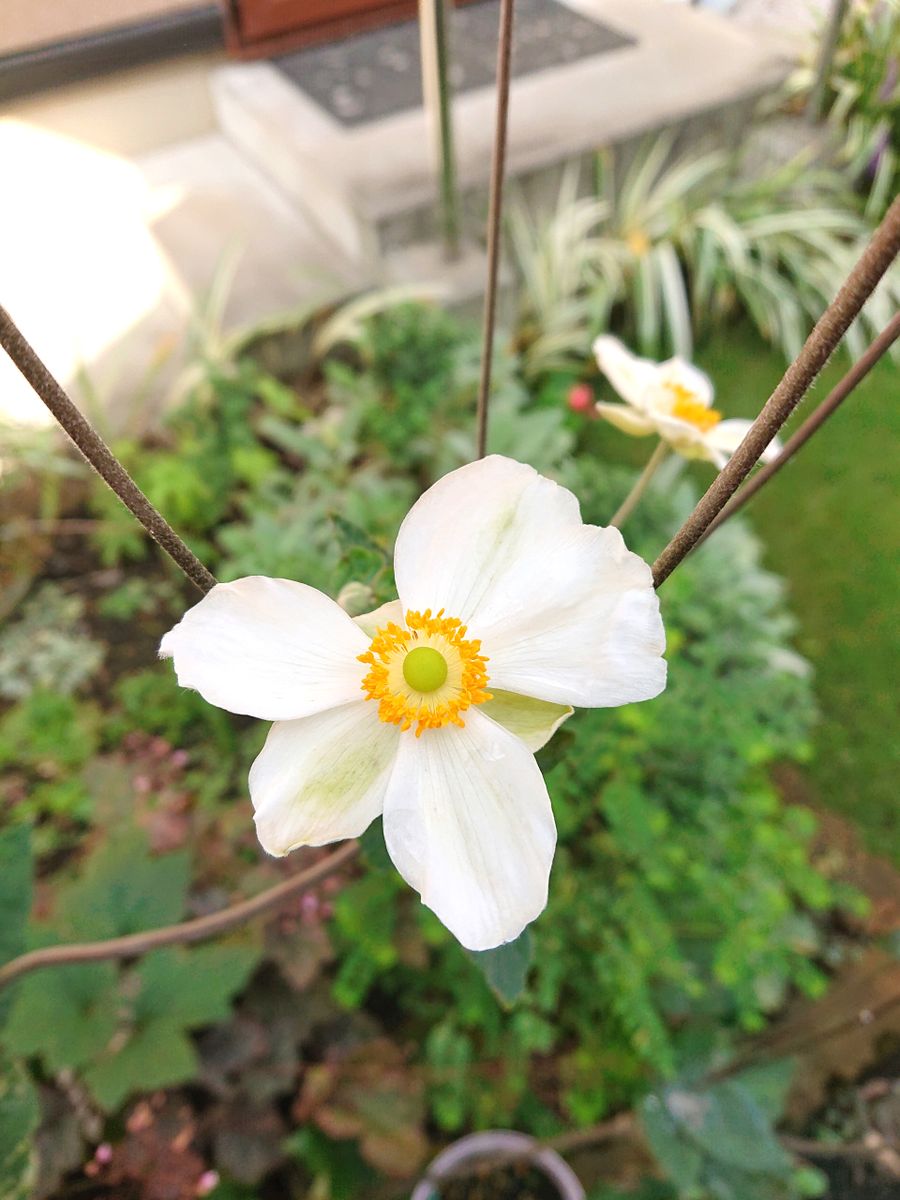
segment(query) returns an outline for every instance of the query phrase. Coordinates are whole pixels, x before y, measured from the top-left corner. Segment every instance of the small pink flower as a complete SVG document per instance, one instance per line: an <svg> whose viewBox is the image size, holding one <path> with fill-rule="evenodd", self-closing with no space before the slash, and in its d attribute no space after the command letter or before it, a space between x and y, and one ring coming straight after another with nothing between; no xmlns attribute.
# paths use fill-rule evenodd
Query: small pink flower
<svg viewBox="0 0 900 1200"><path fill-rule="evenodd" d="M94 1160L101 1165L106 1165L112 1160L113 1154L112 1146L108 1143L102 1143L95 1149Z"/></svg>

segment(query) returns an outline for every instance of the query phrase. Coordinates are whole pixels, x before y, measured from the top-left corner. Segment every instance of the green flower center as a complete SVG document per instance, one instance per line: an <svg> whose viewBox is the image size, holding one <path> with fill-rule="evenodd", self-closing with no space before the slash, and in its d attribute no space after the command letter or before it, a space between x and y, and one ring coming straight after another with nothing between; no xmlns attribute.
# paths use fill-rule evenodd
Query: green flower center
<svg viewBox="0 0 900 1200"><path fill-rule="evenodd" d="M409 652L403 662L403 677L411 689L423 693L433 692L442 686L447 680L448 668L445 658L434 648L425 646L416 648Z"/></svg>

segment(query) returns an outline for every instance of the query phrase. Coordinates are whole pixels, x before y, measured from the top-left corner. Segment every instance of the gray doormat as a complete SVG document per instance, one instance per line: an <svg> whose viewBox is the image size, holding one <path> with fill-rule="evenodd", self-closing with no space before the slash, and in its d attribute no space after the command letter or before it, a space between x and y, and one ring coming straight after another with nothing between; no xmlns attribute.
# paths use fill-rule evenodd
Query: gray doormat
<svg viewBox="0 0 900 1200"><path fill-rule="evenodd" d="M420 69L419 29L416 21L407 21L322 46L313 47L275 59L274 64L312 99L346 126L355 126L419 106L422 101ZM518 0L515 11L512 75L521 76L634 45L636 40L552 0ZM492 84L495 79L499 0L484 0L452 11L450 37L451 84L458 93Z"/></svg>

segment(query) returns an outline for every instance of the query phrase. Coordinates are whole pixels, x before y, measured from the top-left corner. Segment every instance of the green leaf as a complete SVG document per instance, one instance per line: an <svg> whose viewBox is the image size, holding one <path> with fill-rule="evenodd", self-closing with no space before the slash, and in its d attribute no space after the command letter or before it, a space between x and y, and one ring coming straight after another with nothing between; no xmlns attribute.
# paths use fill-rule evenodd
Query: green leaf
<svg viewBox="0 0 900 1200"><path fill-rule="evenodd" d="M100 1054L116 1033L119 1002L116 969L110 963L81 963L51 968L26 977L18 986L17 994L3 1037L4 1044L14 1054L20 1056L41 1055L51 1071L80 1067Z"/></svg>
<svg viewBox="0 0 900 1200"><path fill-rule="evenodd" d="M343 1007L349 1009L359 1008L378 975L378 965L363 947L354 947L344 956L332 986L332 994L336 1002Z"/></svg>
<svg viewBox="0 0 900 1200"><path fill-rule="evenodd" d="M793 1077L796 1064L795 1060L786 1058L755 1066L741 1073L738 1081L770 1122L775 1122L780 1118L784 1110L787 1097Z"/></svg>
<svg viewBox="0 0 900 1200"><path fill-rule="evenodd" d="M794 1187L801 1197L819 1197L827 1194L829 1185L828 1177L822 1171L810 1166L806 1166L797 1169L793 1172L792 1181Z"/></svg>
<svg viewBox="0 0 900 1200"><path fill-rule="evenodd" d="M748 1089L736 1080L727 1080L703 1092L690 1095L672 1090L667 1094L667 1107L711 1158L750 1172L779 1174L790 1169L792 1160L777 1139L770 1123ZM687 1106L681 1107L682 1099Z"/></svg>
<svg viewBox="0 0 900 1200"><path fill-rule="evenodd" d="M445 1023L434 1027L428 1036L426 1043L426 1056L433 1082L431 1086L431 1105L437 1122L442 1131L453 1132L460 1128L468 1115L471 1096L469 1067L472 1059L472 1046L469 1038L450 1024Z"/></svg>
<svg viewBox="0 0 900 1200"><path fill-rule="evenodd" d="M5 1200L26 1200L33 1195L34 1162L32 1156L32 1134L39 1122L39 1106L37 1096L24 1065L7 1059L0 1052L0 1195Z"/></svg>
<svg viewBox="0 0 900 1200"><path fill-rule="evenodd" d="M373 872L343 888L334 903L335 922L342 935L365 952L379 968L390 967L396 960L397 952L393 939L396 917L396 891L394 874Z"/></svg>
<svg viewBox="0 0 900 1200"><path fill-rule="evenodd" d="M515 940L490 950L470 953L471 958L483 973L488 984L504 1005L512 1005L524 991L528 971L532 961L534 946L530 929L526 928Z"/></svg>
<svg viewBox="0 0 900 1200"><path fill-rule="evenodd" d="M327 1137L310 1124L292 1134L284 1145L287 1153L303 1162L315 1177L327 1180L329 1200L355 1200L370 1187L372 1179L372 1168L360 1155L356 1142L350 1139L335 1139Z"/></svg>
<svg viewBox="0 0 900 1200"><path fill-rule="evenodd" d="M22 953L25 948L25 927L31 905L32 887L32 862L30 848L30 833L27 827L20 826L0 831L0 966ZM7 990L0 992L0 1027L5 1019L12 1002L12 993Z"/></svg>
<svg viewBox="0 0 900 1200"><path fill-rule="evenodd" d="M137 1026L122 1048L103 1056L84 1072L84 1081L103 1108L110 1112L116 1111L133 1092L142 1092L186 1082L197 1074L198 1062L193 1045L178 1021L165 1018L159 1018Z"/></svg>
<svg viewBox="0 0 900 1200"><path fill-rule="evenodd" d="M379 871L389 871L393 873L395 869L388 853L383 834L382 818L374 820L358 840L360 845L362 856L370 868Z"/></svg>
<svg viewBox="0 0 900 1200"><path fill-rule="evenodd" d="M189 879L189 856L185 850L157 857L150 857L144 836L136 830L110 840L92 856L80 878L61 892L56 907L60 931L82 939L123 936L149 928L175 923L183 915Z"/></svg>
<svg viewBox="0 0 900 1200"><path fill-rule="evenodd" d="M346 547L364 551L370 554L378 561L384 561L387 557L385 547L374 538L364 529L336 512L331 512L330 516L341 540Z"/></svg>
<svg viewBox="0 0 900 1200"><path fill-rule="evenodd" d="M250 943L234 941L230 943L218 943L191 950L179 949L162 949L149 954L134 971L141 984L135 1007L138 1020L163 1017L186 1028L194 1028L225 1019L229 1014L231 997L243 987L259 960L260 950Z"/></svg>
<svg viewBox="0 0 900 1200"><path fill-rule="evenodd" d="M640 1107L640 1117L649 1145L661 1168L680 1190L688 1192L698 1185L703 1164L703 1155L699 1148L687 1139L678 1121L674 1119L660 1096L653 1094L646 1097Z"/></svg>

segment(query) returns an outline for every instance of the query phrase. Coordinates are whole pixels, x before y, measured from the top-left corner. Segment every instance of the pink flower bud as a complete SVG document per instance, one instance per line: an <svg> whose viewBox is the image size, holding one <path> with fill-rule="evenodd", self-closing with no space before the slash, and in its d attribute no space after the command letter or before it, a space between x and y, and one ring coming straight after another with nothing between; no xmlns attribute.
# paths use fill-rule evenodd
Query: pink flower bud
<svg viewBox="0 0 900 1200"><path fill-rule="evenodd" d="M570 410L574 412L585 413L592 409L594 402L594 393L588 384L581 382L573 385L569 390L567 400Z"/></svg>
<svg viewBox="0 0 900 1200"><path fill-rule="evenodd" d="M206 1196L217 1187L220 1179L218 1172L214 1170L206 1170L200 1177L196 1186L196 1194L201 1197Z"/></svg>

